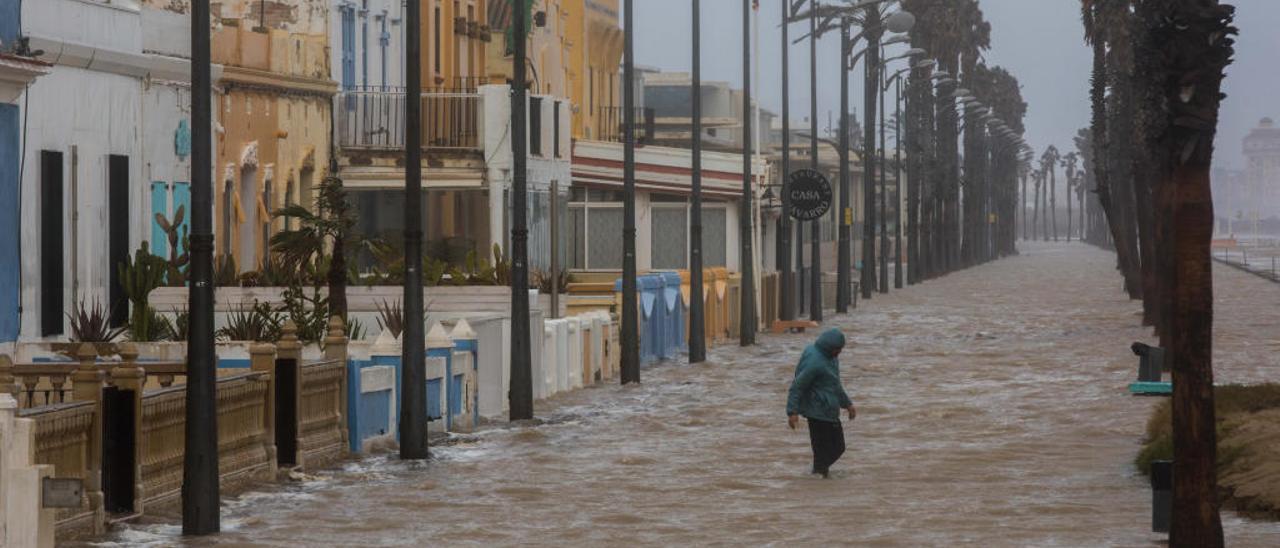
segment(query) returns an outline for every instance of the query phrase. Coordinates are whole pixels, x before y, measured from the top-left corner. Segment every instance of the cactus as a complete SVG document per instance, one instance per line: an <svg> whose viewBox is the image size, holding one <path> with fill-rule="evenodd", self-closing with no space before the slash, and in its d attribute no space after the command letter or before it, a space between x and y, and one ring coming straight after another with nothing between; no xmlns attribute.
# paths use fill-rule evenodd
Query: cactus
<svg viewBox="0 0 1280 548"><path fill-rule="evenodd" d="M180 205L174 213L174 218L171 222L161 213L156 213L155 217L158 224L167 237L170 252L167 269L167 282L172 287L179 287L184 286L186 282L184 268L189 264L189 242L186 228L183 224L185 213L185 206ZM183 253L179 254L179 242L181 242Z"/></svg>
<svg viewBox="0 0 1280 548"><path fill-rule="evenodd" d="M162 328L155 320L158 316L150 306L148 300L150 292L164 284L167 265L163 259L148 252L148 243L144 241L136 251L132 260L117 265L121 286L132 306L129 330L134 341L149 341L156 340Z"/></svg>

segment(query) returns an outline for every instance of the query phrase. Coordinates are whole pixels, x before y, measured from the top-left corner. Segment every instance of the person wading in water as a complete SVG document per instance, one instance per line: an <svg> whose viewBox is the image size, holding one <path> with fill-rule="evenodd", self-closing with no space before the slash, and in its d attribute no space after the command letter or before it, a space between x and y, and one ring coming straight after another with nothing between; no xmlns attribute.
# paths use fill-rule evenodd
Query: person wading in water
<svg viewBox="0 0 1280 548"><path fill-rule="evenodd" d="M787 399L788 425L795 430L801 416L807 418L813 453L813 474L821 474L824 478L829 477L829 467L838 460L846 449L839 413L841 409L847 410L850 422L856 418L856 409L841 383L837 358L845 344L845 336L838 329L830 329L820 335L814 344L807 347L801 357Z"/></svg>

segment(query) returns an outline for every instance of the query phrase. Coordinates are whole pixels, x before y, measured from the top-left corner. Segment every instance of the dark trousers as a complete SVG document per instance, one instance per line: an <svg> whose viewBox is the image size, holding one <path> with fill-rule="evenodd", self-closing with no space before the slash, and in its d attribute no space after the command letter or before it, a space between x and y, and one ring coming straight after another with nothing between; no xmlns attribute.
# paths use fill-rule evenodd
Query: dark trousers
<svg viewBox="0 0 1280 548"><path fill-rule="evenodd" d="M808 422L813 454L813 473L821 474L825 476L829 473L830 466L836 462L846 450L845 441L841 422L831 422L809 418Z"/></svg>

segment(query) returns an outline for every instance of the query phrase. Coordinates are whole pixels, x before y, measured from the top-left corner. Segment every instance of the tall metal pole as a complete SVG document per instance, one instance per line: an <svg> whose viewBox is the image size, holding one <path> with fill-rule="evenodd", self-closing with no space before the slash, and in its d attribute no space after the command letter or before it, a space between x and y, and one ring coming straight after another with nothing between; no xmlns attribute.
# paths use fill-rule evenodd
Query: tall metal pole
<svg viewBox="0 0 1280 548"><path fill-rule="evenodd" d="M879 109L877 119L879 127L880 154L879 158L880 166L880 200L879 229L880 237L879 260L879 277L878 288L881 293L889 294L888 269L888 258L889 244L887 224L887 141L885 135L886 118L883 68L878 65L874 68L878 74L876 82L875 91L879 99ZM879 43L874 48L880 49Z"/></svg>
<svg viewBox="0 0 1280 548"><path fill-rule="evenodd" d="M788 32L791 0L781 0L782 14L781 45L782 67L782 127L781 178L782 210L779 228L781 243L778 250L779 260L782 266L780 316L781 320L793 320L796 314L795 309L796 293L791 252L791 240L790 195L788 187L790 171L790 149L789 58L789 41Z"/></svg>
<svg viewBox="0 0 1280 548"><path fill-rule="evenodd" d="M624 183L623 302L622 330L620 343L622 347L621 366L621 384L640 383L638 315L636 290L637 286L635 203L635 136L634 89L635 85L634 64L634 29L633 0L624 0L624 87L623 91L624 113Z"/></svg>
<svg viewBox="0 0 1280 548"><path fill-rule="evenodd" d="M511 139L513 158L512 196L511 267L512 311L510 410L510 420L527 420L533 418L533 388L531 356L528 268L528 258L526 118L528 111L527 106L526 31L529 21L525 20L526 10L522 7L513 11L513 83L511 111L512 135L517 137ZM512 4L523 6L523 1Z"/></svg>
<svg viewBox="0 0 1280 548"><path fill-rule="evenodd" d="M875 122L877 115L876 91L879 86L879 43L882 33L879 9L873 5L866 8L867 12L864 23L864 34L867 42L864 90L864 110L865 114L863 162L863 176L862 180L864 193L863 207L864 211L862 267L861 272L861 292L863 299L870 299L876 286L875 221L875 205L876 139Z"/></svg>
<svg viewBox="0 0 1280 548"><path fill-rule="evenodd" d="M818 0L813 0L810 16L810 100L810 144L811 168L815 171L819 171L818 146L817 93L817 16L819 5ZM821 229L822 219L812 221L811 225L810 320L818 322L823 320L821 241Z"/></svg>
<svg viewBox="0 0 1280 548"><path fill-rule="evenodd" d="M559 288L560 268L560 249L559 244L560 234L559 225L562 213L560 209L559 198L559 181L551 181L550 186L550 212L550 237L549 241L551 254L550 269L551 318L560 318L560 292Z"/></svg>
<svg viewBox="0 0 1280 548"><path fill-rule="evenodd" d="M220 531L220 495L218 453L214 333L214 289L212 273L214 239L212 229L212 133L209 1L192 0L192 170L191 278L188 300L189 319L188 368L186 392L184 460L182 491L183 533L187 535L207 535Z"/></svg>
<svg viewBox="0 0 1280 548"><path fill-rule="evenodd" d="M753 159L752 131L754 112L751 95L751 22L752 0L742 0L742 20L743 97L743 193L739 218L740 234L740 260L742 276L740 306L740 346L749 346L755 344L757 326L756 321L753 239L753 227L755 215L753 205L752 163Z"/></svg>
<svg viewBox="0 0 1280 548"><path fill-rule="evenodd" d="M702 248L703 241L701 156L702 152L702 130L700 8L700 0L692 0L692 63L691 114L693 126L692 137L692 203L690 225L691 236L690 255L690 271L691 293L690 300L689 363L700 363L706 360L703 263Z"/></svg>
<svg viewBox="0 0 1280 548"><path fill-rule="evenodd" d="M902 123L903 110L902 77L900 73L895 82L895 101L896 105L895 126L895 189L895 258L894 287L901 290L904 286L904 277L902 261L902 232L903 217L902 206L903 202L902 187L902 140L904 127Z"/></svg>
<svg viewBox="0 0 1280 548"><path fill-rule="evenodd" d="M406 102L404 235L406 273L404 281L405 304L405 321L402 349L402 392L399 429L400 437L400 457L405 460L421 460L429 457L426 420L425 374L425 322L422 274L421 275L423 227L421 163L421 2L407 2L406 7Z"/></svg>
<svg viewBox="0 0 1280 548"><path fill-rule="evenodd" d="M839 314L847 313L851 301L850 288L851 260L850 237L850 179L848 123L849 101L849 58L844 54L850 50L850 32L851 18L845 16L841 22L841 52L839 57L840 67L839 73L840 81L839 142L839 179L840 189L838 217L838 254L836 307Z"/></svg>

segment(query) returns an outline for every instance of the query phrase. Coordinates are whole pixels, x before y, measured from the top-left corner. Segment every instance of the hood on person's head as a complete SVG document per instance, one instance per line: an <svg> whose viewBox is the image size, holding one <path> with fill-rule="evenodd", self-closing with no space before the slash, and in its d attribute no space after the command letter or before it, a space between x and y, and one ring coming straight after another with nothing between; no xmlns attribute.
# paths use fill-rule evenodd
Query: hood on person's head
<svg viewBox="0 0 1280 548"><path fill-rule="evenodd" d="M817 339L814 345L829 356L833 356L845 346L846 342L844 334L838 329L833 328L823 332Z"/></svg>

